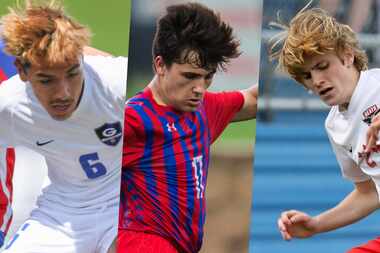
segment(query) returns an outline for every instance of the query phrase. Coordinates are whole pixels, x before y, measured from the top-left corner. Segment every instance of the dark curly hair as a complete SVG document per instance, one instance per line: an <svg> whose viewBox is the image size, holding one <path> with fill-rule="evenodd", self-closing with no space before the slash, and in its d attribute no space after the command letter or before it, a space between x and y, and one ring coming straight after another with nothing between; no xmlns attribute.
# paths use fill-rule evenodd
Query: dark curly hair
<svg viewBox="0 0 380 253"><path fill-rule="evenodd" d="M186 4L172 5L167 7L166 14L159 18L153 44L152 50L153 58L161 56L166 66L170 67L174 63L189 63L205 69L218 68L224 70L226 65L231 59L240 56L239 48L240 42L234 37L232 28L226 23L222 21L219 14L198 3L188 3Z"/></svg>

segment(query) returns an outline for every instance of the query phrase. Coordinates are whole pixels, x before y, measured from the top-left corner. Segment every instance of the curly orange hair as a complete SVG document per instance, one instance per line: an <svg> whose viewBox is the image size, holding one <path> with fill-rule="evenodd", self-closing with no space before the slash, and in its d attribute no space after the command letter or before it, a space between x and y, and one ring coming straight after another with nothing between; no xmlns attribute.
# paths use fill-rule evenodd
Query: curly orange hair
<svg viewBox="0 0 380 253"><path fill-rule="evenodd" d="M354 65L358 71L364 70L368 68L368 59L365 51L361 49L356 36L352 29L347 25L342 24L338 22L324 10L319 8L314 8L307 10L307 5L292 19L289 26L279 24L275 25L284 29L283 32L272 38L271 55L272 60L278 58L279 62L279 67L288 73L294 79L302 83L301 73L305 58L314 55L321 55L330 52L336 53L339 57L347 50L351 50L354 56Z"/></svg>
<svg viewBox="0 0 380 253"><path fill-rule="evenodd" d="M5 52L20 59L22 63L35 65L46 64L49 66L64 63L78 58L82 53L84 47L88 45L91 36L89 30L66 15L62 5L56 1L45 2L26 0L24 7L9 8L9 13L1 18L0 23L2 27L1 36L3 38L5 46Z"/></svg>

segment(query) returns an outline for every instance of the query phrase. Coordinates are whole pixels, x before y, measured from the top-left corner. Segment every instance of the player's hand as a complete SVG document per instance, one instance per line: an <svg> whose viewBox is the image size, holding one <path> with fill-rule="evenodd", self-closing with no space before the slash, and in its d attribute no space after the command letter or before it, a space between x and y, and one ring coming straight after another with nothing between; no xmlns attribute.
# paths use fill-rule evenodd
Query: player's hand
<svg viewBox="0 0 380 253"><path fill-rule="evenodd" d="M376 143L378 140L378 134L380 130L380 115L376 115L372 120L371 124L368 129L367 131L366 140L366 147L364 151L364 152L368 153L375 148L376 148Z"/></svg>
<svg viewBox="0 0 380 253"><path fill-rule="evenodd" d="M278 220L278 227L281 234L284 240L290 240L294 238L304 238L312 236L316 233L316 222L312 217L305 213L295 210L290 210L282 213Z"/></svg>

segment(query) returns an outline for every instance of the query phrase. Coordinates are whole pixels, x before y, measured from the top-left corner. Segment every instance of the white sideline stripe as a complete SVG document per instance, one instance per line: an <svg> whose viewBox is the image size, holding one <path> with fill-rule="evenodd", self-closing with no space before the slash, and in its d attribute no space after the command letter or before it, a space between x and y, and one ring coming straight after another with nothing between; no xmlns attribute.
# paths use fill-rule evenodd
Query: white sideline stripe
<svg viewBox="0 0 380 253"><path fill-rule="evenodd" d="M271 98L259 97L258 104L258 109L261 110L271 109L280 110L299 110L303 109L306 110L328 110L329 108L328 106L318 99L312 98L304 98L306 99L298 98Z"/></svg>

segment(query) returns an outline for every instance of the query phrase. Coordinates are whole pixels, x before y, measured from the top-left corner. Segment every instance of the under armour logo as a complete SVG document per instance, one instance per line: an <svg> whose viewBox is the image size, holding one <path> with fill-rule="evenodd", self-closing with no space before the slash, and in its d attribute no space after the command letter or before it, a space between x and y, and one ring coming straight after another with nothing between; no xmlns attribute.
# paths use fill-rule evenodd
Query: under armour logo
<svg viewBox="0 0 380 253"><path fill-rule="evenodd" d="M170 132L177 131L177 130L174 123L167 123L166 126L168 131Z"/></svg>

